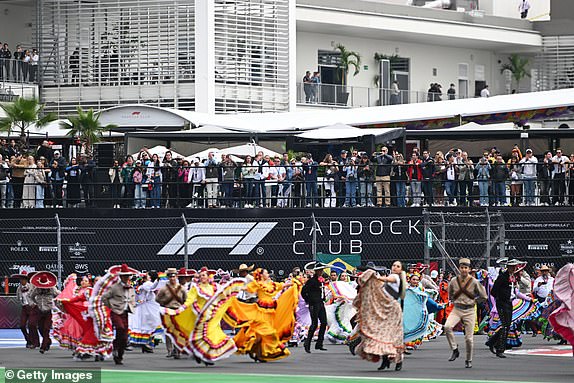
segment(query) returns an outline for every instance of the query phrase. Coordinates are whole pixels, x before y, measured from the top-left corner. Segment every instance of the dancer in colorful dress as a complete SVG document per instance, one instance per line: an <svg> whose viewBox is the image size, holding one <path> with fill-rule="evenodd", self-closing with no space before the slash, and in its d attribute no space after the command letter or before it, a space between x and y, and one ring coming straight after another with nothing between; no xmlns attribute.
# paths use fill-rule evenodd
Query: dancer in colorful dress
<svg viewBox="0 0 574 383"><path fill-rule="evenodd" d="M325 307L327 316L328 330L326 334L327 339L332 343L339 344L345 343L352 331L351 319L356 314L356 310L352 303L356 297L357 291L350 282L342 281L331 282L325 287L326 295L326 299L333 302Z"/></svg>
<svg viewBox="0 0 574 383"><path fill-rule="evenodd" d="M564 340L573 346L573 356L574 354L574 264L570 263L560 269L557 274L554 281L554 293L556 298L562 302L559 308L549 315L549 320L553 327L555 332L559 334Z"/></svg>
<svg viewBox="0 0 574 383"><path fill-rule="evenodd" d="M485 289L475 278L470 275L471 263L469 259L462 257L459 261L459 267L460 275L451 279L448 289L450 299L453 303L454 307L447 320L444 329L452 354L449 361L455 361L460 355L453 331L455 326L462 320L464 327L466 355L465 364L465 368L472 368L474 330L476 319L476 312L475 310L477 301L486 301L487 297Z"/></svg>
<svg viewBox="0 0 574 383"><path fill-rule="evenodd" d="M156 301L156 293L160 280L157 272L151 272L142 277L142 283L135 289L136 295L136 305L135 312L129 316L129 344L142 346L142 353L152 353L155 346L155 336L162 333L161 319L160 316L161 307Z"/></svg>
<svg viewBox="0 0 574 383"><path fill-rule="evenodd" d="M207 365L213 365L215 361L228 357L236 351L236 347L232 338L223 332L221 328L221 322L232 298L236 296L244 285L244 281L240 279L233 279L221 286L214 283L212 278L216 272L205 267L200 270L198 283L191 283L185 304L177 309L164 308L161 317L167 336L171 337L174 344L179 350L194 356L196 362Z"/></svg>
<svg viewBox="0 0 574 383"><path fill-rule="evenodd" d="M61 309L53 313L53 336L58 342L60 347L66 349L73 350L75 358L83 357L85 360L90 355L78 355L75 351L82 337L82 328L76 319ZM64 283L64 288L55 301L57 303L64 299L68 300L80 295L84 295L89 288L91 291L91 282L88 276L82 277L81 286L77 286L77 274L70 274ZM62 305L57 305L60 309Z"/></svg>
<svg viewBox="0 0 574 383"><path fill-rule="evenodd" d="M299 282L294 278L285 283L272 282L267 269L257 268L253 274L254 280L247 285L246 290L251 293L257 293L258 299L256 303L249 304L234 299L225 317L226 321L233 327L241 327L234 339L237 346L237 352L241 354L248 354L253 360L263 362L277 360L287 357L290 353L286 346L292 336L295 325L295 312L299 298Z"/></svg>
<svg viewBox="0 0 574 383"><path fill-rule="evenodd" d="M398 300L405 297L406 281L401 261L394 261L390 276L380 276L372 269L366 270L358 279L360 288L354 304L358 311L358 330L361 340L355 351L361 358L373 362L382 361L379 370L383 370L390 367L391 360L396 363L395 368L398 372L402 369L404 345L403 332L403 314Z"/></svg>
<svg viewBox="0 0 574 383"><path fill-rule="evenodd" d="M66 287L62 293L56 300L57 304L69 318L73 320L80 329L80 336L75 345L74 352L75 358L82 360L86 360L93 356L96 362L101 361L110 356L112 352L112 343L111 339L100 341L96 335L93 318L88 312L88 303L93 292L91 285L91 278L87 276L82 277L81 285L79 290L70 294L70 290L75 283L76 275L72 274L68 278ZM109 311L108 309L106 326L111 329L112 326ZM64 334L68 325L66 320L63 326Z"/></svg>

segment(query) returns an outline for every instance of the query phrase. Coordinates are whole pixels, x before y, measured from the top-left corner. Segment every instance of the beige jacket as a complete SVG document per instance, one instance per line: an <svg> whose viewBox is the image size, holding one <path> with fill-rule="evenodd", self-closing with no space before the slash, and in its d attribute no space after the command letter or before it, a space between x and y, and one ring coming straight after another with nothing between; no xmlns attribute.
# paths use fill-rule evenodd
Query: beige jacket
<svg viewBox="0 0 574 383"><path fill-rule="evenodd" d="M487 296L485 289L478 280L471 276L469 276L470 280L466 286L466 290L473 298L469 297L468 295L463 293L458 293L461 289L459 282L457 277L453 277L450 282L448 288L449 298L455 305L470 306L474 306L477 301L486 301L488 297Z"/></svg>
<svg viewBox="0 0 574 383"><path fill-rule="evenodd" d="M110 289L105 294L103 298L103 303L108 307L115 313L119 315L123 314L127 311L129 313L135 313L135 292L133 287L126 287L120 282L115 283L117 284L112 285Z"/></svg>

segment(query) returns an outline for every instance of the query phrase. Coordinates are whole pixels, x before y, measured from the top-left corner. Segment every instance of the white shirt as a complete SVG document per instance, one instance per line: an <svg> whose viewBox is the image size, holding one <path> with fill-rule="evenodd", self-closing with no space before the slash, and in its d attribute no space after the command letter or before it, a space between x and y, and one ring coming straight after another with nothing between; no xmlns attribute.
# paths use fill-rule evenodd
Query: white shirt
<svg viewBox="0 0 574 383"><path fill-rule="evenodd" d="M490 93L488 89L489 88L485 88L481 90L480 95L482 97L486 98L490 97Z"/></svg>
<svg viewBox="0 0 574 383"><path fill-rule="evenodd" d="M522 168L522 173L524 177L533 178L535 178L537 174L537 165L538 161L536 157L533 156L529 158L525 157L522 158L519 163L524 165Z"/></svg>
<svg viewBox="0 0 574 383"><path fill-rule="evenodd" d="M530 9L530 2L529 4L528 0L524 0L526 1L522 1L519 6L519 10L521 13L526 11Z"/></svg>
<svg viewBox="0 0 574 383"><path fill-rule="evenodd" d="M204 181L205 179L205 168L200 166L196 166L198 167L192 167L190 171L191 171L193 175L192 178L192 182L195 183L200 183Z"/></svg>
<svg viewBox="0 0 574 383"><path fill-rule="evenodd" d="M553 288L554 280L554 278L548 275L546 278L543 276L538 277L535 281L533 290L534 294L540 297L545 298L547 297L550 292ZM539 287L539 283L543 283L540 285Z"/></svg>
<svg viewBox="0 0 574 383"><path fill-rule="evenodd" d="M559 157L555 156L551 159L554 164L553 175L566 172L565 171L566 169L567 168L563 165L568 162L568 158L563 155ZM556 163L553 162L558 162Z"/></svg>
<svg viewBox="0 0 574 383"><path fill-rule="evenodd" d="M400 278L398 274L391 274L387 277L389 278L393 278L395 280L392 282L384 282L397 293L399 293L400 283ZM384 289L385 294L387 294L388 296L392 296L385 290Z"/></svg>

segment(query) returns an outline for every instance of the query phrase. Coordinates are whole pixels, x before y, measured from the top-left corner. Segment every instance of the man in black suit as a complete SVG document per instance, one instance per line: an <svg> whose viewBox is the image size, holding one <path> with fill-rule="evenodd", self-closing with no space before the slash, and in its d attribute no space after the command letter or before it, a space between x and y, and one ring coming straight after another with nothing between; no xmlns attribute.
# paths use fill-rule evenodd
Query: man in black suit
<svg viewBox="0 0 574 383"><path fill-rule="evenodd" d="M306 266L306 270L313 270L314 274L312 278L309 279L303 287L301 293L302 297L308 305L312 322L304 345L306 353L310 353L311 342L319 321L321 322L317 341L314 349L324 351L328 350L323 347L324 336L326 331L327 323L326 312L324 304L324 294L322 281L320 279L323 273L323 270L328 266L320 262L314 262Z"/></svg>

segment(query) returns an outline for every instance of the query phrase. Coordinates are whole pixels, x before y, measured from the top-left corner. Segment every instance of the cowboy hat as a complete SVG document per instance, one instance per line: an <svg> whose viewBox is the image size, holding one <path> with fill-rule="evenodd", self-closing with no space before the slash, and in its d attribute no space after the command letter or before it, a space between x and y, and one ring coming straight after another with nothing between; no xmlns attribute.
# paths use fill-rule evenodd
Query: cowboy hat
<svg viewBox="0 0 574 383"><path fill-rule="evenodd" d="M306 270L313 270L313 271L317 270L321 270L332 267L330 266L332 265L328 265L321 262L315 261L314 261L306 264L304 268Z"/></svg>
<svg viewBox="0 0 574 383"><path fill-rule="evenodd" d="M29 279L35 274L38 272L34 271L30 271L22 270L21 272L16 274L13 274L9 277L13 278L17 278L20 279L24 278Z"/></svg>
<svg viewBox="0 0 574 383"><path fill-rule="evenodd" d="M108 271L109 273L117 275L130 275L139 274L139 271L130 267L126 264L125 263L121 265L112 266Z"/></svg>
<svg viewBox="0 0 574 383"><path fill-rule="evenodd" d="M165 273L168 277L173 274L173 275L177 275L177 269L175 268L168 268L165 272Z"/></svg>
<svg viewBox="0 0 574 383"><path fill-rule="evenodd" d="M253 270L254 268L254 264L248 267L247 264L241 264L239 267L239 268L232 270L234 273L242 272L240 271L245 271L249 272Z"/></svg>
<svg viewBox="0 0 574 383"><path fill-rule="evenodd" d="M550 268L546 265L542 265L539 270L542 271L550 271Z"/></svg>
<svg viewBox="0 0 574 383"><path fill-rule="evenodd" d="M57 277L52 273L48 271L42 271L34 274L30 279L30 283L34 286L38 288L43 288L47 289L56 286L57 282Z"/></svg>

